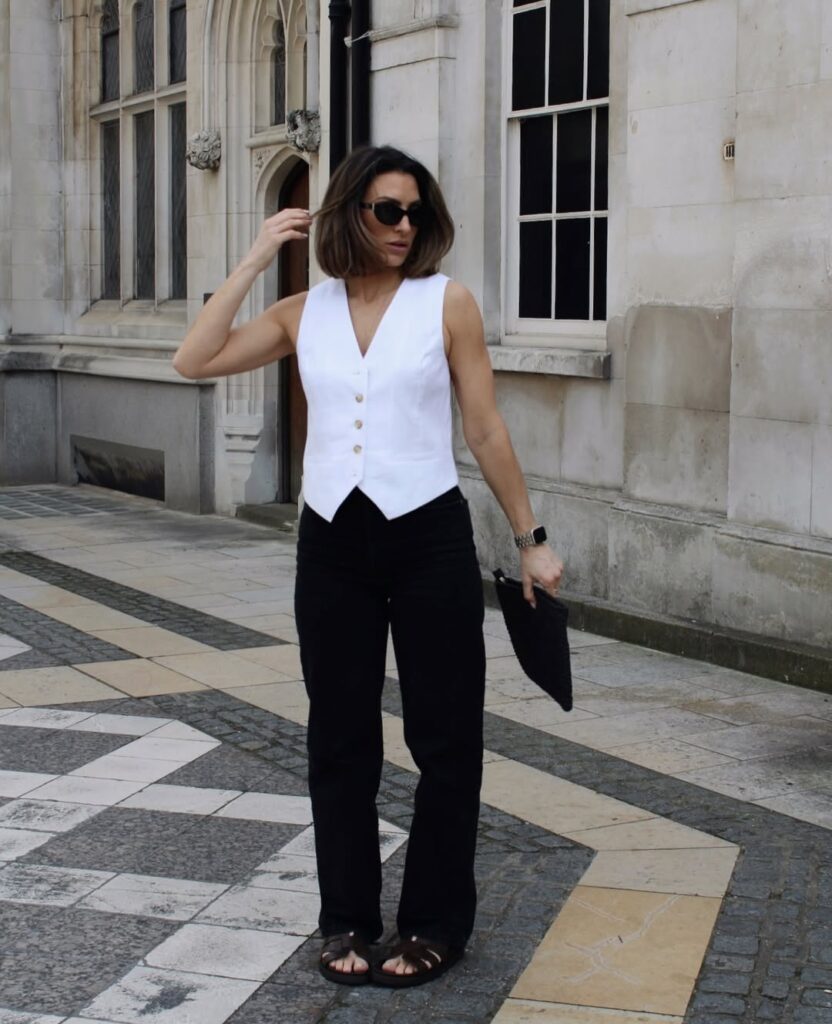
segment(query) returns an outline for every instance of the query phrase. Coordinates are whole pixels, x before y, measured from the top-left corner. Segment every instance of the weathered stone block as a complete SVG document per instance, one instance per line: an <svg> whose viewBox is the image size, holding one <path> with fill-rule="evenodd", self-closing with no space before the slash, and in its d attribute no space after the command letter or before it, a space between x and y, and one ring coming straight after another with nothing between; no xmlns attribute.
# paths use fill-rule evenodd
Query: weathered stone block
<svg viewBox="0 0 832 1024"><path fill-rule="evenodd" d="M832 426L816 426L813 441L811 532L818 536L832 538Z"/></svg>
<svg viewBox="0 0 832 1024"><path fill-rule="evenodd" d="M816 552L760 542L756 538L722 532L715 539L713 562L713 619L717 624L796 642L802 642L828 648L832 642L832 559L828 553Z"/></svg>
<svg viewBox="0 0 832 1024"><path fill-rule="evenodd" d="M659 406L628 404L625 411L625 444L624 449L625 493L640 500L711 511L724 511L727 503L728 463L728 413L682 409Z"/></svg>
<svg viewBox="0 0 832 1024"><path fill-rule="evenodd" d="M642 306L631 314L628 327L627 401L633 403L725 412L729 411L731 379L731 311L665 306Z"/></svg>
<svg viewBox="0 0 832 1024"><path fill-rule="evenodd" d="M829 126L829 112L832 107L832 82L825 81L809 85L797 86L780 91L772 90L740 94L737 100L737 123L736 132L737 152L735 185L736 199L771 198L793 195L829 195L832 191L832 162L828 157L829 131L822 126Z"/></svg>
<svg viewBox="0 0 832 1024"><path fill-rule="evenodd" d="M811 523L811 485L813 429L811 425L756 418L732 416L730 430L730 475L728 501L728 518L771 529L808 533Z"/></svg>
<svg viewBox="0 0 832 1024"><path fill-rule="evenodd" d="M828 228L832 218L832 199L828 196L792 196L792 197L741 203L736 208L736 241L734 275L735 305L778 309L832 309L832 275L829 270L832 251Z"/></svg>
<svg viewBox="0 0 832 1024"><path fill-rule="evenodd" d="M712 529L693 520L646 515L628 509L613 508L609 520L609 600L624 606L647 609L656 613L706 621L710 620Z"/></svg>
<svg viewBox="0 0 832 1024"><path fill-rule="evenodd" d="M734 137L735 123L735 104L733 98L712 100L635 111L630 114L630 135L628 147L629 202L634 207L656 207L695 204L729 203L733 198L734 175L733 164L723 159L723 142Z"/></svg>
<svg viewBox="0 0 832 1024"><path fill-rule="evenodd" d="M821 45L821 12L825 0L789 0L788 5L779 0L738 0L737 89L741 92L781 88L818 81Z"/></svg>
<svg viewBox="0 0 832 1024"><path fill-rule="evenodd" d="M832 424L832 311L761 309L739 309L734 312L734 342L731 410L734 415L795 422Z"/></svg>
<svg viewBox="0 0 832 1024"><path fill-rule="evenodd" d="M714 205L687 205L659 208L633 208L629 210L627 224L626 277L627 299L631 306L651 303L717 307L731 306L733 300L734 226L735 208L723 203Z"/></svg>
<svg viewBox="0 0 832 1024"><path fill-rule="evenodd" d="M667 9L656 9L629 21L629 69L628 102L631 112L649 107L668 106L734 96L736 84L737 17L735 0L704 0Z"/></svg>
<svg viewBox="0 0 832 1024"><path fill-rule="evenodd" d="M566 383L563 413L563 436L565 442L562 446L561 471L564 480L600 487L621 487L623 482L623 455L621 439L624 432L624 386L622 381L608 381L600 382L573 380Z"/></svg>
<svg viewBox="0 0 832 1024"><path fill-rule="evenodd" d="M561 448L563 433L563 404L567 383L563 378L498 373L495 378L498 404L516 449L521 455L522 466L525 473L553 480L561 479Z"/></svg>

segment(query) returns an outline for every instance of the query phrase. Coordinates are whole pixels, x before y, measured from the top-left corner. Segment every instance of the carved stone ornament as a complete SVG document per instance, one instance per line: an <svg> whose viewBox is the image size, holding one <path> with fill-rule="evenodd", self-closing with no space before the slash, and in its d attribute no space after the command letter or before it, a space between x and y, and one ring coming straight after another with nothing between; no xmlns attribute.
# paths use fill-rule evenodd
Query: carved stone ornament
<svg viewBox="0 0 832 1024"><path fill-rule="evenodd" d="M255 151L254 156L254 166L255 180L259 177L268 161L270 160L276 151L276 148L272 147L270 148L262 148Z"/></svg>
<svg viewBox="0 0 832 1024"><path fill-rule="evenodd" d="M221 136L219 130L202 130L191 137L188 141L186 154L188 162L194 167L201 170L216 170L220 165L222 150Z"/></svg>
<svg viewBox="0 0 832 1024"><path fill-rule="evenodd" d="M320 146L321 136L320 114L316 111L297 109L289 112L287 116L287 137L292 146L302 152L317 152Z"/></svg>

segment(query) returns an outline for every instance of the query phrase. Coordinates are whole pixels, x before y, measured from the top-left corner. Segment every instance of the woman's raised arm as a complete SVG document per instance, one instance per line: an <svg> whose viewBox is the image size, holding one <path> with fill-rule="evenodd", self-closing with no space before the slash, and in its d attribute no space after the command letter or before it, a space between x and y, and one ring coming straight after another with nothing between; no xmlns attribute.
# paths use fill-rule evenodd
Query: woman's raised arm
<svg viewBox="0 0 832 1024"><path fill-rule="evenodd" d="M250 252L203 307L174 356L173 366L184 378L195 379L223 376L257 368L288 354L293 350L293 337L306 295L295 295L276 303L258 317L237 328L231 326L243 300L257 277L273 260L282 246L288 241L307 238L311 219L307 210L287 209L266 220Z"/></svg>

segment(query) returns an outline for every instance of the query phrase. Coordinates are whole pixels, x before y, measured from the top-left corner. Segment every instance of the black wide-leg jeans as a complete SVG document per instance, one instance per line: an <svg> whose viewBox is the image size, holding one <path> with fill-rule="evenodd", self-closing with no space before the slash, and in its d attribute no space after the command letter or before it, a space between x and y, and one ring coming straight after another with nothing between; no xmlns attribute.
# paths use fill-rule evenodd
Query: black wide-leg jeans
<svg viewBox="0 0 832 1024"><path fill-rule="evenodd" d="M405 740L420 771L397 921L398 931L462 947L472 931L476 904L474 861L482 773L485 660L483 633L483 593L467 503L457 487L413 511L390 521L358 488L345 500L330 524L306 505L300 519L295 604L302 665L310 706L308 733L309 775L322 906L319 923L324 936L354 930L372 942L384 931L380 911L381 870L376 802L383 757L381 706L388 628L392 633L402 696Z"/></svg>

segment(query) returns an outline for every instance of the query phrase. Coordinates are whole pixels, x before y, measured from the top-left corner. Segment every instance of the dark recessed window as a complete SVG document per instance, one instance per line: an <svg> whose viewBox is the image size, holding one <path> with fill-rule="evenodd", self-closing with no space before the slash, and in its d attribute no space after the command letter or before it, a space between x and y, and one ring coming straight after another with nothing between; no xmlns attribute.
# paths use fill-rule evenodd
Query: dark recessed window
<svg viewBox="0 0 832 1024"><path fill-rule="evenodd" d="M272 81L273 87L272 124L284 124L286 120L286 73L287 69L285 27L282 19L278 18L274 27L274 45L272 53Z"/></svg>
<svg viewBox="0 0 832 1024"><path fill-rule="evenodd" d="M187 217L186 194L186 106L184 102L170 106L171 227L171 299L187 298Z"/></svg>
<svg viewBox="0 0 832 1024"><path fill-rule="evenodd" d="M511 197L516 221L510 272L515 275L516 307L509 316L518 319L597 320L606 319L608 199L610 0L513 0L511 44L512 158L520 164L510 178L518 192ZM534 109L534 116L522 114Z"/></svg>
<svg viewBox="0 0 832 1024"><path fill-rule="evenodd" d="M119 17L118 0L105 0L101 25L101 99L103 103L120 97L119 71Z"/></svg>
<svg viewBox="0 0 832 1024"><path fill-rule="evenodd" d="M135 278L135 298L153 299L155 295L155 164L154 111L147 111L134 116L136 173Z"/></svg>
<svg viewBox="0 0 832 1024"><path fill-rule="evenodd" d="M512 110L522 110L545 106L546 9L536 9L515 14L513 18L512 97Z"/></svg>
<svg viewBox="0 0 832 1024"><path fill-rule="evenodd" d="M104 122L101 127L102 173L102 189L103 207L102 216L103 250L102 297L108 299L120 299L120 121Z"/></svg>
<svg viewBox="0 0 832 1024"><path fill-rule="evenodd" d="M187 38L186 33L186 0L170 0L169 11L169 80L171 84L186 81Z"/></svg>
<svg viewBox="0 0 832 1024"><path fill-rule="evenodd" d="M152 0L137 0L134 9L134 60L135 92L139 93L152 90L154 86L154 27L153 4Z"/></svg>

